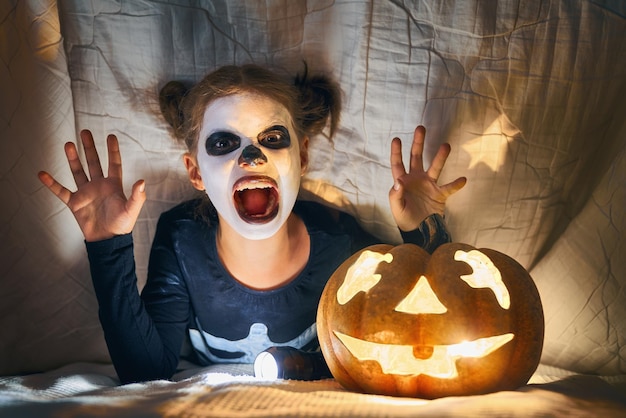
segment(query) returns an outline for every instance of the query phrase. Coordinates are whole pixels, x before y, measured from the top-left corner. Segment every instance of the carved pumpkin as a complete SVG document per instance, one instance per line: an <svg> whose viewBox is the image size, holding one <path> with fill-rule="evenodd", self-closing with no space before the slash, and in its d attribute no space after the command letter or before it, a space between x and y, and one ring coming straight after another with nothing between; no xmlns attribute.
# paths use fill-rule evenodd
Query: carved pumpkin
<svg viewBox="0 0 626 418"><path fill-rule="evenodd" d="M318 334L323 354L335 379L350 390L389 395L434 398L446 396L481 394L501 390L512 390L524 385L538 366L543 343L544 325L543 312L538 291L526 270L513 259L495 250L474 248L464 244L450 243L440 247L431 255L411 243L398 246L376 245L356 253L342 264L329 279L321 298L317 316Z"/></svg>

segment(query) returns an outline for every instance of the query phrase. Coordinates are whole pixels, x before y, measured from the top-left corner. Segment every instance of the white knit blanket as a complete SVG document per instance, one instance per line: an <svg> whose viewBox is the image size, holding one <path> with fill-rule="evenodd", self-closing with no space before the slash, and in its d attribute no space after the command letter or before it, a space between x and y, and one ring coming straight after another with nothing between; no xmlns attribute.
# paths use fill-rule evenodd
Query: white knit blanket
<svg viewBox="0 0 626 418"><path fill-rule="evenodd" d="M478 396L452 397L429 401L418 399L361 394L347 391L332 379L312 382L296 381L266 381L248 375L245 367L221 367L198 370L190 378L179 374L179 381L154 381L138 384L119 385L111 366L88 364L75 364L52 372L19 377L0 377L0 417L37 417L116 416L149 417L157 416L176 417L214 417L343 416L366 417L382 416L393 417L423 416L456 417L478 416L485 417L529 417L559 416L568 417L585 416L626 417L626 399L617 379L610 383L597 377L570 374L558 369L541 366L529 384L515 391L507 391Z"/></svg>

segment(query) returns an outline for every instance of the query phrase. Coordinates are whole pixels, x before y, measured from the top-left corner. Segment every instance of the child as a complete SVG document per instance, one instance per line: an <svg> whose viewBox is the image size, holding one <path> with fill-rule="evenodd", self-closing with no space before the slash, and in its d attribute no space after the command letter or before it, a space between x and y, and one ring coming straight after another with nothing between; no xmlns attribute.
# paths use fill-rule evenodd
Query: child
<svg viewBox="0 0 626 418"><path fill-rule="evenodd" d="M89 172L88 179L73 143L66 143L65 150L78 190L72 193L44 171L38 175L43 183L70 208L84 233L102 326L113 363L122 383L172 377L176 370L184 340L192 344L195 362L204 365L227 362L251 363L259 352L279 344L312 351L318 347L315 323L317 305L326 281L340 264L356 251L379 240L363 231L351 216L333 211L313 202L297 201L300 179L307 167L308 140L329 124L331 136L337 126L340 103L338 88L325 77L296 77L295 83L257 65L225 66L211 73L189 91L177 83L169 83L161 92L161 110L176 134L189 147L183 158L192 186L204 192L204 197L183 203L160 216L150 256L147 281L140 297L137 291L131 232L146 196L143 179L134 184L129 199L123 194L121 160L116 136L108 135L109 177L104 176L90 131L81 133ZM443 144L427 172L421 166L425 128L415 129L408 173L403 163L399 138L391 142L391 169L394 182L389 194L391 211L405 241L416 243L430 251L449 239L442 218L446 199L466 184L463 177L441 187L436 183L451 148Z"/></svg>

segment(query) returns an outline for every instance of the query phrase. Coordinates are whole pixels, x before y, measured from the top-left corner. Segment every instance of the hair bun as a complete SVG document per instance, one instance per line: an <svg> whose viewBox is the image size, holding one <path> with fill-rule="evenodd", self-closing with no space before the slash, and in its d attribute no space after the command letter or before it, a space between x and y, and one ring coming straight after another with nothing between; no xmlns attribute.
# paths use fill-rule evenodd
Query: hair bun
<svg viewBox="0 0 626 418"><path fill-rule="evenodd" d="M179 132L181 127L184 123L183 100L189 91L189 89L186 85L179 81L170 81L162 88L159 94L159 104L161 112L166 120L174 129L175 136L179 138Z"/></svg>
<svg viewBox="0 0 626 418"><path fill-rule="evenodd" d="M296 76L294 85L298 88L300 95L300 101L302 112L302 124L308 134L316 134L321 132L324 128L328 120L330 121L330 137L332 138L339 122L339 117L341 109L341 92L339 86L331 79L324 75L320 75L308 76L308 68L305 62L305 68L303 74Z"/></svg>

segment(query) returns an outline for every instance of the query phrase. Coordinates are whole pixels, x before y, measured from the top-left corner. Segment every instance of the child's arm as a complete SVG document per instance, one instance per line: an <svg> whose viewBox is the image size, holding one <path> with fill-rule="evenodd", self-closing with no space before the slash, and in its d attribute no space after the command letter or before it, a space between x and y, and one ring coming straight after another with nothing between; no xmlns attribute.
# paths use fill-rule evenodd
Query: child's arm
<svg viewBox="0 0 626 418"><path fill-rule="evenodd" d="M107 142L109 166L105 177L91 132L84 129L80 134L87 162L87 174L78 156L76 145L72 143L65 144L65 153L77 187L76 191L72 192L58 182L47 172L39 172L39 178L73 213L85 237L94 287L99 305L99 315L111 357L120 378L124 383L158 378L169 378L175 370L188 316L187 294L166 295L178 302L171 305L166 309L183 311L182 319L176 323L175 315L170 315L170 322L162 326L154 322L146 310L138 292L131 232L146 198L143 179L136 182L128 200L123 191L121 158L117 138L113 135L108 135Z"/></svg>
<svg viewBox="0 0 626 418"><path fill-rule="evenodd" d="M132 234L117 236L112 239L86 243L90 263L91 275L99 306L99 317L113 364L122 383L136 382L157 379L169 379L174 373L178 363L180 350L189 318L189 305L188 296L180 274L173 250L167 245L167 240L162 238L158 228L153 248L159 248L158 261L170 269L158 269L159 279L170 283L166 292L162 292L150 310L138 293L133 250ZM172 283L179 283L178 287Z"/></svg>

